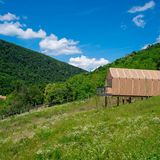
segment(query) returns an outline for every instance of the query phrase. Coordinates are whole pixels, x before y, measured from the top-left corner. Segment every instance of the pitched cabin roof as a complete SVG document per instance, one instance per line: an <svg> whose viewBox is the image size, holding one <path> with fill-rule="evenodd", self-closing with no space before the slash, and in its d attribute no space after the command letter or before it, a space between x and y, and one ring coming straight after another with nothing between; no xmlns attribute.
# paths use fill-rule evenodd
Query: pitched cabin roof
<svg viewBox="0 0 160 160"><path fill-rule="evenodd" d="M160 80L160 71L156 70L146 70L136 69L132 69L116 68L110 68L109 70L112 77L115 78L121 78L136 79L151 79L149 80L155 79Z"/></svg>

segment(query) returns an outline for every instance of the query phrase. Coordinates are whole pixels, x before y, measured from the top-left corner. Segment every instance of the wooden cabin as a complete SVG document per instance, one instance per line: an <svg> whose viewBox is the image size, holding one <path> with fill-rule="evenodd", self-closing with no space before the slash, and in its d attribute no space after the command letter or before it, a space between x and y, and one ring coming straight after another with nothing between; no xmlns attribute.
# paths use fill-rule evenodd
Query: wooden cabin
<svg viewBox="0 0 160 160"><path fill-rule="evenodd" d="M6 96L4 96L0 95L0 100L6 100Z"/></svg>
<svg viewBox="0 0 160 160"><path fill-rule="evenodd" d="M106 95L113 96L119 96L138 97L147 97L160 95L160 71L154 70L148 70L134 69L114 68L110 68L108 74L106 78L105 84L106 86L104 90Z"/></svg>

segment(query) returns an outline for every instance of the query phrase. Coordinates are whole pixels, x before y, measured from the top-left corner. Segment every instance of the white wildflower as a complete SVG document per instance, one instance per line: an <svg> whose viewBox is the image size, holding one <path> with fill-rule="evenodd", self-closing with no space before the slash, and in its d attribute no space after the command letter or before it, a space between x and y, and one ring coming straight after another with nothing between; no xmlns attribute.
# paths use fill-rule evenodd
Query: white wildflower
<svg viewBox="0 0 160 160"><path fill-rule="evenodd" d="M160 118L159 117L155 117L151 120L155 123L160 123Z"/></svg>

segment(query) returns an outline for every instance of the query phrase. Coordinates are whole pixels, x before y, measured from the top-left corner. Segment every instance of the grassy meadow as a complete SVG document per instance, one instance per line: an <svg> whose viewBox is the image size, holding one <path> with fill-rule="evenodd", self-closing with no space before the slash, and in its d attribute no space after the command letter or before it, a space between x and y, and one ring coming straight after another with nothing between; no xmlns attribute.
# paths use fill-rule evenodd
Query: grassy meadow
<svg viewBox="0 0 160 160"><path fill-rule="evenodd" d="M160 97L154 97L149 99L130 104L122 105L118 107L113 107L105 108L100 105L96 107L96 100L92 99L85 101L75 102L48 108L42 108L38 110L34 110L29 113L24 113L24 114L8 118L0 121L0 160L32 160L30 159L41 160L59 159L66 160L106 160L104 159L129 160L133 159L142 160L156 160L160 159Z"/></svg>

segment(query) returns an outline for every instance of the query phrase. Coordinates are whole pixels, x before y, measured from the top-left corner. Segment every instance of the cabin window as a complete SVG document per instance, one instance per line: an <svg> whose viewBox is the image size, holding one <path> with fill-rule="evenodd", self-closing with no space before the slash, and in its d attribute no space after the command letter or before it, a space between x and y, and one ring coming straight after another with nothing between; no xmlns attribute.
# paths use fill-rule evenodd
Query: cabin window
<svg viewBox="0 0 160 160"><path fill-rule="evenodd" d="M112 87L112 79L108 79L107 81L107 85L108 87Z"/></svg>

